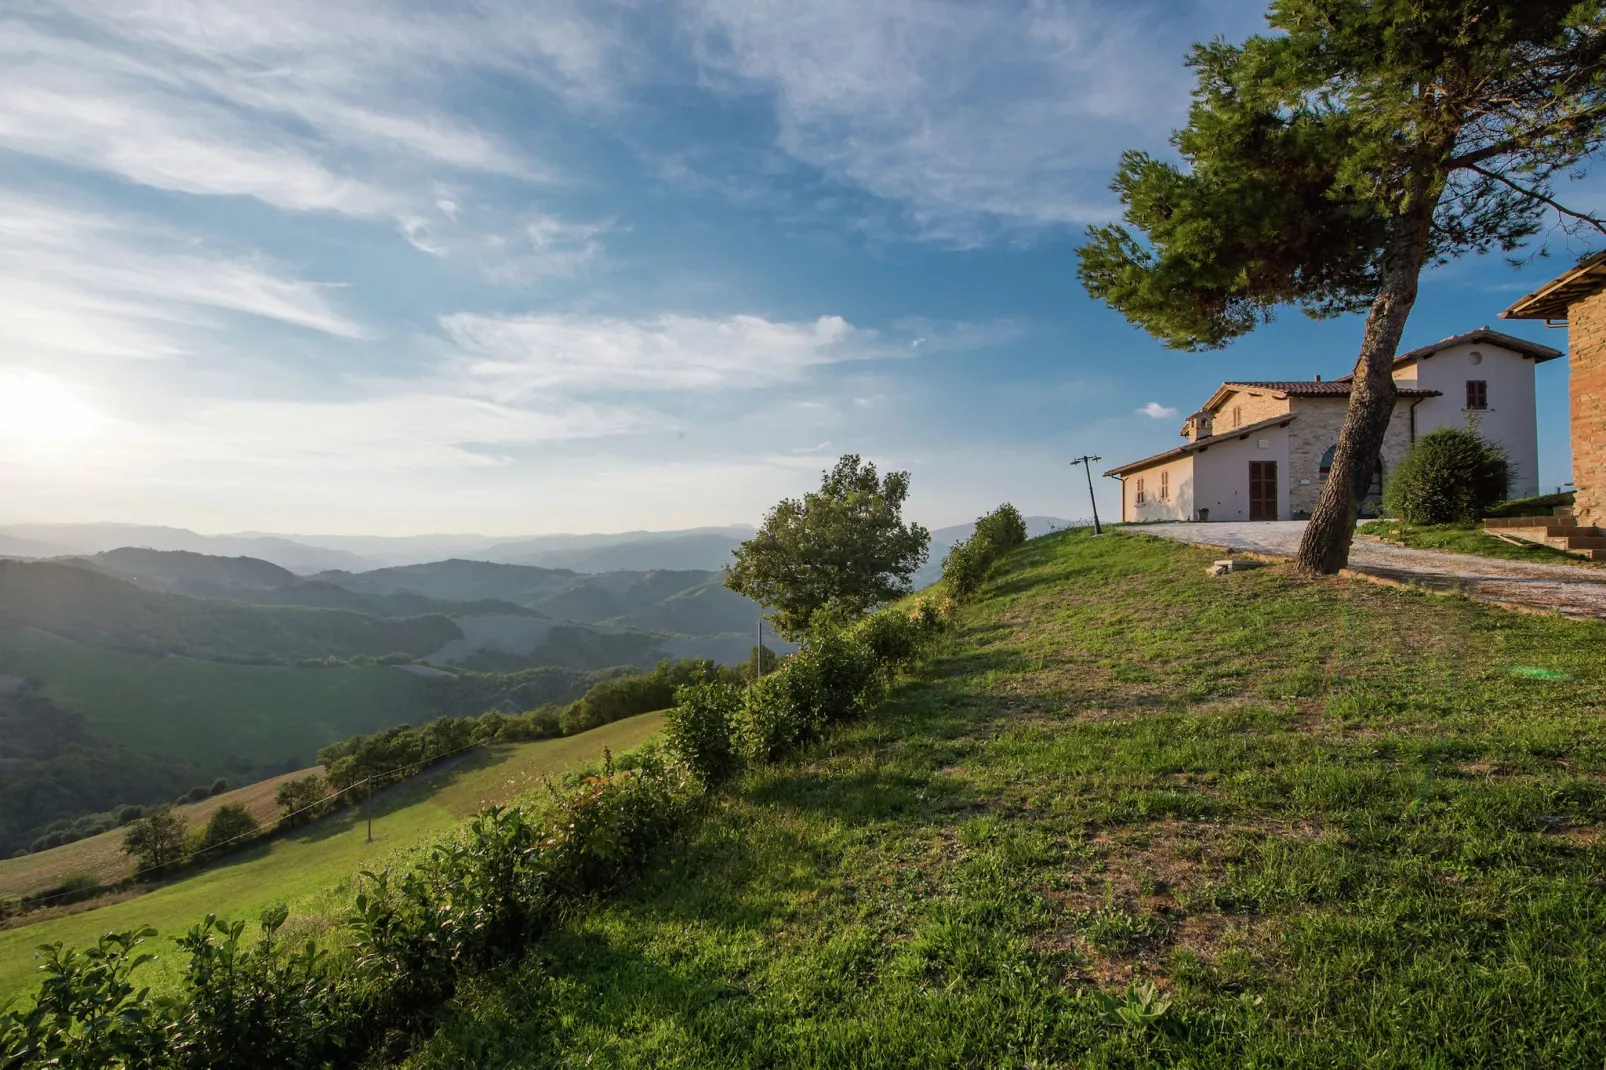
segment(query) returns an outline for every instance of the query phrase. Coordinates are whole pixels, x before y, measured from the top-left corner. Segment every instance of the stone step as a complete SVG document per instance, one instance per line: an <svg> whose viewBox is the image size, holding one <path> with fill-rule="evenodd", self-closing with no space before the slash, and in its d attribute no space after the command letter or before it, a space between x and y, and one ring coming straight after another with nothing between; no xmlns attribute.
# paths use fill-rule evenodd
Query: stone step
<svg viewBox="0 0 1606 1070"><path fill-rule="evenodd" d="M1565 540L1567 549L1574 550L1589 550L1606 549L1606 536L1594 535L1572 535Z"/></svg>
<svg viewBox="0 0 1606 1070"><path fill-rule="evenodd" d="M1576 526L1576 519L1570 515L1564 515L1559 515L1492 518L1484 520L1485 529L1570 527Z"/></svg>

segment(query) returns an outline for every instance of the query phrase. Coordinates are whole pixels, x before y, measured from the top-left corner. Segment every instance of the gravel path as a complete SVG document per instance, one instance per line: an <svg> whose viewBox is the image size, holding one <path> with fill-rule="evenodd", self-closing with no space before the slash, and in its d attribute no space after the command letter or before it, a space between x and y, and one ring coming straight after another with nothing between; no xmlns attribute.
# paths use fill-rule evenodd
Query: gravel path
<svg viewBox="0 0 1606 1070"><path fill-rule="evenodd" d="M1539 564L1399 547L1364 536L1356 536L1350 556L1350 570L1395 582L1413 584L1443 591L1457 591L1481 600L1527 609L1557 611L1569 616L1606 618L1606 570L1583 565ZM1294 555L1305 525L1303 521L1286 522L1161 524L1123 529L1184 542L1227 547L1233 550L1284 556Z"/></svg>

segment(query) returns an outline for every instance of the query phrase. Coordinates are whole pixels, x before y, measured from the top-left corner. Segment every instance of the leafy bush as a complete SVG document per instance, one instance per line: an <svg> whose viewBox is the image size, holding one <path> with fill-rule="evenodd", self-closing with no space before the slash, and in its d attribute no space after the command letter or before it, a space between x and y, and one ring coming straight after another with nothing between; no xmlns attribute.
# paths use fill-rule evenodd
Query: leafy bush
<svg viewBox="0 0 1606 1070"><path fill-rule="evenodd" d="M732 744L739 756L749 762L764 763L779 759L803 741L807 734L805 726L792 700L790 686L782 670L748 686L742 697L742 702L732 718Z"/></svg>
<svg viewBox="0 0 1606 1070"><path fill-rule="evenodd" d="M152 808L145 816L128 825L124 837L123 850L136 858L139 870L146 873L156 873L176 866L186 861L188 846L185 821L166 807Z"/></svg>
<svg viewBox="0 0 1606 1070"><path fill-rule="evenodd" d="M276 945L275 936L289 914L282 904L264 912L260 920L260 934L253 948L243 942L244 922L226 923L211 915L176 941L179 949L190 954L186 974L186 994L173 1024L171 1053L177 1066L198 1068L322 1066L338 1055L355 1018L349 998L326 965L327 954L311 942L287 955Z"/></svg>
<svg viewBox="0 0 1606 1070"><path fill-rule="evenodd" d="M1463 523L1480 520L1486 511L1506 497L1512 471L1503 447L1483 440L1470 430L1443 428L1423 434L1402 458L1383 490L1384 511L1407 522L1425 524Z"/></svg>
<svg viewBox="0 0 1606 1070"><path fill-rule="evenodd" d="M275 795L275 803L282 811L277 823L282 827L294 827L312 821L322 814L332 804L327 800L333 790L322 776L315 773L281 783Z"/></svg>
<svg viewBox="0 0 1606 1070"><path fill-rule="evenodd" d="M45 977L32 1008L24 1012L0 1012L0 1067L13 1068L49 1066L89 1070L105 1067L141 1067L165 1065L167 1038L162 1011L143 988L136 988L129 978L132 972L155 956L134 953L136 947L156 933L148 928L139 931L102 936L95 947L80 952L55 945L43 948Z"/></svg>
<svg viewBox="0 0 1606 1070"><path fill-rule="evenodd" d="M977 590L996 561L1026 541L1026 525L1018 510L1010 504L1006 503L978 519L972 536L953 545L943 564L943 577L951 593L958 598L966 598Z"/></svg>
<svg viewBox="0 0 1606 1070"><path fill-rule="evenodd" d="M223 806L213 813L206 826L199 832L193 852L198 859L211 859L229 850L238 848L244 841L254 837L261 831L260 823L242 804L232 803Z"/></svg>
<svg viewBox="0 0 1606 1070"><path fill-rule="evenodd" d="M665 733L670 750L708 788L725 782L739 768L739 756L733 747L732 720L742 706L742 690L734 684L716 681L705 681L684 686L675 693L675 706L667 713Z"/></svg>
<svg viewBox="0 0 1606 1070"><path fill-rule="evenodd" d="M230 790L230 785L226 778L217 778L208 789L208 796L214 796L225 793Z"/></svg>

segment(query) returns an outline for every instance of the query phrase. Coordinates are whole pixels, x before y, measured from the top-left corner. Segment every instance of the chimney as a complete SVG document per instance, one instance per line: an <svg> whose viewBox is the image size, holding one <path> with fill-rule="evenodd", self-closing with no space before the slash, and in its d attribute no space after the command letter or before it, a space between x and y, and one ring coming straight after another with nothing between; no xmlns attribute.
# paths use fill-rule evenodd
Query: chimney
<svg viewBox="0 0 1606 1070"><path fill-rule="evenodd" d="M1315 377L1315 382L1320 383L1322 380L1321 376L1318 373Z"/></svg>

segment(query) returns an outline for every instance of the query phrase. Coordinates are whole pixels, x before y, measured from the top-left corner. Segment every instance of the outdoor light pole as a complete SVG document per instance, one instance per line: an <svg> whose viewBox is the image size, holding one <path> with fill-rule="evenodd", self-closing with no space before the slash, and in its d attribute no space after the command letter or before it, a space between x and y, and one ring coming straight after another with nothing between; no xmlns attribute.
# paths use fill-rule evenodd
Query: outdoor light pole
<svg viewBox="0 0 1606 1070"><path fill-rule="evenodd" d="M1098 516L1091 477L1091 464L1100 461L1102 457L1085 455L1070 462L1071 466L1083 466L1087 477L1090 500L1092 507L1095 535L1102 535L1102 530Z"/></svg>

